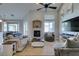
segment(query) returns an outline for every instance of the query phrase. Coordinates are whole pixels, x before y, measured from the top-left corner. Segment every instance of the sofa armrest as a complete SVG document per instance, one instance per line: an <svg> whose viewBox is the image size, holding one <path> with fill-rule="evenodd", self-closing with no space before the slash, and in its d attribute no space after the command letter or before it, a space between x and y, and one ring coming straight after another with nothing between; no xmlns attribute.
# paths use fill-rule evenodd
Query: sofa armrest
<svg viewBox="0 0 79 59"><path fill-rule="evenodd" d="M79 53L79 48L54 48L55 54L57 56L69 55L71 53L77 53L75 52Z"/></svg>

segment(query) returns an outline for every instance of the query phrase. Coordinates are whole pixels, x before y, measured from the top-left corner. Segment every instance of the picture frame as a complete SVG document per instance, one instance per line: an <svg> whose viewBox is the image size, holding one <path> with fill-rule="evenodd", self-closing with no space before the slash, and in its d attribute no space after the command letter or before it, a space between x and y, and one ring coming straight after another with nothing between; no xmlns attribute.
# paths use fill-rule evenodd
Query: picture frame
<svg viewBox="0 0 79 59"><path fill-rule="evenodd" d="M34 20L33 23L33 28L41 28L41 21L39 20Z"/></svg>

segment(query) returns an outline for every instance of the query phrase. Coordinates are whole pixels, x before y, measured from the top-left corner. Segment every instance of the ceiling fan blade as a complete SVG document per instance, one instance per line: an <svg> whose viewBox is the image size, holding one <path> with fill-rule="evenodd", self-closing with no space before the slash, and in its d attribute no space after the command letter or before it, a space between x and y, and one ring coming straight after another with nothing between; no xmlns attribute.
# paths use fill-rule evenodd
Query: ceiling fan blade
<svg viewBox="0 0 79 59"><path fill-rule="evenodd" d="M58 7L49 7L47 8L55 9Z"/></svg>
<svg viewBox="0 0 79 59"><path fill-rule="evenodd" d="M53 3L48 3L48 5L52 4Z"/></svg>
<svg viewBox="0 0 79 59"><path fill-rule="evenodd" d="M46 5L43 3L38 3L40 4L44 6Z"/></svg>
<svg viewBox="0 0 79 59"><path fill-rule="evenodd" d="M39 9L36 10L38 11L42 9L43 8L39 8Z"/></svg>

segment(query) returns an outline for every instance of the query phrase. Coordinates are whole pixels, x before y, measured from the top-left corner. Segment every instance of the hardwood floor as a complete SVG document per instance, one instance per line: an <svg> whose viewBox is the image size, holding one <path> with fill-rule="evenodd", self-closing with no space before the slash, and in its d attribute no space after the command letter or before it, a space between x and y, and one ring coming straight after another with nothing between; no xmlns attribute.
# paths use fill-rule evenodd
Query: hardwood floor
<svg viewBox="0 0 79 59"><path fill-rule="evenodd" d="M42 48L33 48L30 44L28 45L27 46L23 51L19 52L16 53L15 56L54 56L54 51L53 46L54 42L45 42L45 46Z"/></svg>

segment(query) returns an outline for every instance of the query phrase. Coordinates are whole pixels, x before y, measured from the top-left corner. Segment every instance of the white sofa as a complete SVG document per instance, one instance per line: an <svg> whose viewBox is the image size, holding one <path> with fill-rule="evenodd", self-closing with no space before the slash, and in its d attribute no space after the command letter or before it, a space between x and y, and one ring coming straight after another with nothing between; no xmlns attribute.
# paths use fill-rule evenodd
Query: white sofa
<svg viewBox="0 0 79 59"><path fill-rule="evenodd" d="M4 55L3 54L3 45L0 45L0 56Z"/></svg>
<svg viewBox="0 0 79 59"><path fill-rule="evenodd" d="M28 42L28 38L24 38L20 40L19 45L18 51L22 51L26 46Z"/></svg>
<svg viewBox="0 0 79 59"><path fill-rule="evenodd" d="M16 47L17 51L22 51L26 46L28 39L29 38L20 38L22 39L18 38L12 38L14 39L5 40L8 41L16 41Z"/></svg>

